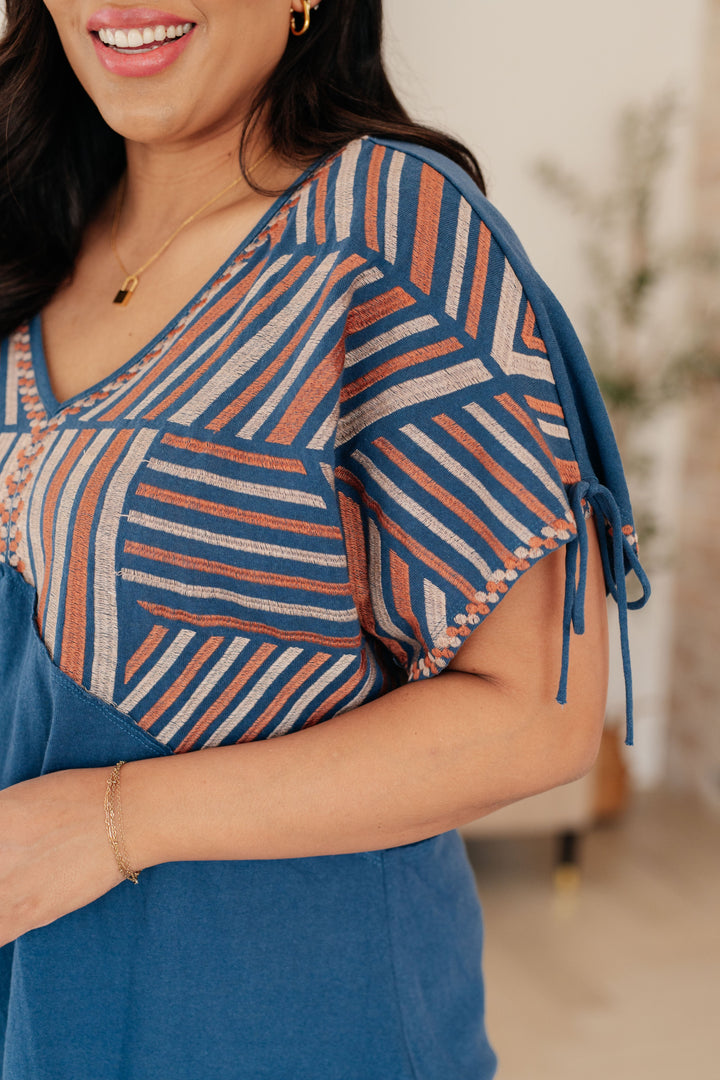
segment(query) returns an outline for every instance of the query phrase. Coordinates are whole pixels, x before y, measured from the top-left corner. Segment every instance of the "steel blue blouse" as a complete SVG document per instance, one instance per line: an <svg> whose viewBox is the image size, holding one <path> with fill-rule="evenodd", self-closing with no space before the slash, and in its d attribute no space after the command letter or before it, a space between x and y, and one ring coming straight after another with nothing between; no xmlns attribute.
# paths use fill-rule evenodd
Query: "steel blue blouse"
<svg viewBox="0 0 720 1080"><path fill-rule="evenodd" d="M582 633L588 514L598 519L607 590L617 599L628 697L628 743L632 721L625 576L633 568L644 585L622 466L594 378L565 314L533 269L512 230L463 171L443 155L412 144L365 137L315 164L279 199L203 289L149 344L109 377L64 403L55 401L44 362L40 315L5 340L0 351L0 787L60 769L97 766L279 736L345 713L405 682L439 676L465 639L534 563L562 545L566 550L566 600L559 702L565 700L571 627ZM167 863L0 949L1 1080L466 1080L492 1080L498 1063L485 1031L481 908L461 837L455 831L386 850L310 858Z"/></svg>

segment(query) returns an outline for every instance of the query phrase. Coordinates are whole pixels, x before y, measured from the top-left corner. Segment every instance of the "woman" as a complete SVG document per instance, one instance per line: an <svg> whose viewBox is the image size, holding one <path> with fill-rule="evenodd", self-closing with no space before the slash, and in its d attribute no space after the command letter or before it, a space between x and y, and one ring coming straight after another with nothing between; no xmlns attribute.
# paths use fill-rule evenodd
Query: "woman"
<svg viewBox="0 0 720 1080"><path fill-rule="evenodd" d="M477 163L458 142L411 123L391 92L380 62L381 0L208 0L178 0L173 12L80 0L9 0L0 63L3 159L0 325L2 560L0 831L0 1031L4 1032L3 1080L157 1080L466 1080L490 1080L497 1062L484 1028L481 910L457 825L586 773L598 752L607 683L606 590L618 599L627 668L625 572L640 569L622 469L593 379L561 308L532 270L512 231L484 197Z"/></svg>

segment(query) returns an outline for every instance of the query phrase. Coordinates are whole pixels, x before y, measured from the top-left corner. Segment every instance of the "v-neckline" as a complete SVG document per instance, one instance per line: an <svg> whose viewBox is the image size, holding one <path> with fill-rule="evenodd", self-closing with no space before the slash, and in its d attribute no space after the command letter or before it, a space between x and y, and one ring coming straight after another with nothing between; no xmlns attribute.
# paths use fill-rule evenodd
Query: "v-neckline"
<svg viewBox="0 0 720 1080"><path fill-rule="evenodd" d="M280 195L273 202L227 258L213 273L186 304L168 320L161 330L126 361L106 376L61 402L57 400L51 386L43 340L42 311L37 312L31 319L29 324L30 348L30 359L39 398L49 419L77 405L89 397L109 387L128 371L142 361L143 357L154 352L157 346L164 341L173 330L212 287L213 283L224 274L301 188L311 180L315 173L335 155L344 152L344 148L339 151L330 151L314 162Z"/></svg>

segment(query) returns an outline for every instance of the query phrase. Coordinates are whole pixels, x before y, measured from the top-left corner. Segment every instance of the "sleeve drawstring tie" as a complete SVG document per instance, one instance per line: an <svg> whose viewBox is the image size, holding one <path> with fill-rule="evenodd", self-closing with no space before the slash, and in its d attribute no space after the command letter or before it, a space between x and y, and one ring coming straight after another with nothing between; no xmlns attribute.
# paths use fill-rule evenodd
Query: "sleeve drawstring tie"
<svg viewBox="0 0 720 1080"><path fill-rule="evenodd" d="M569 663L570 637L571 627L577 635L584 633L584 609L587 578L588 538L583 502L588 503L605 526L597 529L607 591L617 603L625 690L626 718L626 745L633 746L633 698L628 621L628 610L642 607L650 596L650 584L636 552L625 533L617 502L611 491L596 480L583 480L569 487L567 493L577 528L576 536L566 545L566 572L563 629L562 663L557 699L558 704L566 704ZM634 601L627 600L626 575L630 570L634 570L643 589L643 596Z"/></svg>

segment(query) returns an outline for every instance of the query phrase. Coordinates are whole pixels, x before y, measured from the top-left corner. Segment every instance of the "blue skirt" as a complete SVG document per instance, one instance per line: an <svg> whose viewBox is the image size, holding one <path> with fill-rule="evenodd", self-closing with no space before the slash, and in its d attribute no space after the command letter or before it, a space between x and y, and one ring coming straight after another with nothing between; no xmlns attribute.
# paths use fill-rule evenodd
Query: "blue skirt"
<svg viewBox="0 0 720 1080"><path fill-rule="evenodd" d="M492 1080L498 1062L485 1033L482 967L483 922L474 879L461 836L454 830L417 843L376 851L295 859L173 862L144 869L137 884L125 881L97 900L0 948L0 1080L373 1080ZM0 789L41 774L64 769L102 766L169 753L125 715L86 693L54 664L38 634L34 616L35 592L15 570L5 565L0 570Z"/></svg>

